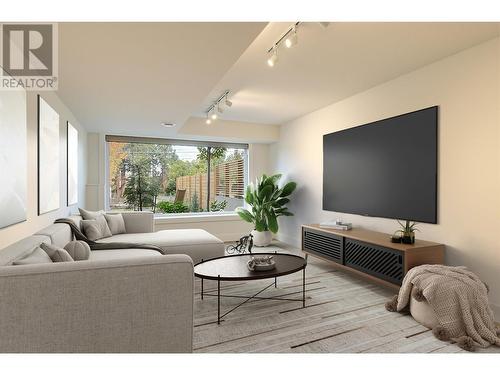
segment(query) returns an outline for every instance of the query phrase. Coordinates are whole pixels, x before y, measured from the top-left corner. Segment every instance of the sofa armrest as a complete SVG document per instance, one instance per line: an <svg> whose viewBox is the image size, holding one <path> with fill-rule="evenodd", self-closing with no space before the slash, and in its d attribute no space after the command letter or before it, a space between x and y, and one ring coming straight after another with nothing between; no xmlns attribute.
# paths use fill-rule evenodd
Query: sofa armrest
<svg viewBox="0 0 500 375"><path fill-rule="evenodd" d="M147 211L134 211L130 212L123 212L122 214L125 224L126 229L126 233L145 233L154 232L154 213Z"/></svg>
<svg viewBox="0 0 500 375"><path fill-rule="evenodd" d="M193 263L187 255L167 255L155 257L102 261L85 261L62 263L0 267L0 352L191 352L193 337Z"/></svg>

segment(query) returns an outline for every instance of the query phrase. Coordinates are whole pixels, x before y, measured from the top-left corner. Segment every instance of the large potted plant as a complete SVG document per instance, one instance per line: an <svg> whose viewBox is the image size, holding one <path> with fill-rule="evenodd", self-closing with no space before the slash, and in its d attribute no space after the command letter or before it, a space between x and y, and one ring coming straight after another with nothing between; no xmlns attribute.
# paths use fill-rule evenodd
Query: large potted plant
<svg viewBox="0 0 500 375"><path fill-rule="evenodd" d="M280 188L278 184L282 174L277 174L272 176L263 175L262 177L257 179L255 185L251 184L247 186L245 196L245 202L251 206L251 211L240 207L236 211L241 218L246 221L254 224L254 229L251 233L253 237L253 242L255 246L266 246L270 244L272 240L272 234L278 232L278 222L277 218L280 216L293 216L293 214L287 210L286 204L290 202L289 197L296 188L297 184L294 182L289 182Z"/></svg>

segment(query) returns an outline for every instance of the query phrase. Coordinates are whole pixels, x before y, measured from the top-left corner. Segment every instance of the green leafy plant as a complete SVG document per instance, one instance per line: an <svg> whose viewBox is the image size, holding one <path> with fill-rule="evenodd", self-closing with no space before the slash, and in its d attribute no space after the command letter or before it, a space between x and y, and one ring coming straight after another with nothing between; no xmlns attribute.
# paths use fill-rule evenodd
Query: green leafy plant
<svg viewBox="0 0 500 375"><path fill-rule="evenodd" d="M228 200L219 201L215 201L215 200L210 202L210 211L212 212L223 211L226 207L228 202L226 201Z"/></svg>
<svg viewBox="0 0 500 375"><path fill-rule="evenodd" d="M158 211L165 213L182 213L189 212L189 207L183 203L181 202L176 202L162 201L157 204L157 207Z"/></svg>
<svg viewBox="0 0 500 375"><path fill-rule="evenodd" d="M293 216L293 214L287 210L286 204L290 202L289 197L296 188L297 184L294 182L289 182L281 188L277 185L281 177L281 173L271 176L263 175L261 178L257 179L255 185L251 184L247 186L245 196L245 202L251 206L251 211L240 207L236 211L241 218L246 221L255 225L255 230L260 232L269 231L277 233L279 228L277 218L280 216Z"/></svg>
<svg viewBox="0 0 500 375"><path fill-rule="evenodd" d="M397 230L395 233L401 234L401 236L406 237L414 237L415 233L415 231L419 231L416 227L417 223L406 220L405 223L400 222L402 221L397 220L398 223L401 227L401 229Z"/></svg>

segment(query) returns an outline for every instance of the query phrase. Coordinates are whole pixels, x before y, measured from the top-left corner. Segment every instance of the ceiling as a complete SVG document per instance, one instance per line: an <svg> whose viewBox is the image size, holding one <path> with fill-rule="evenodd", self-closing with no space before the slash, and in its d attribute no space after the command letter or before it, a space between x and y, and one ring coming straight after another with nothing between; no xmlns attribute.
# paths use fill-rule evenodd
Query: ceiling
<svg viewBox="0 0 500 375"><path fill-rule="evenodd" d="M167 129L160 126L161 121L183 124L199 106L213 88L264 28L267 23L59 23L59 96L72 111L78 120L90 131L105 131L109 133L137 135L164 136L175 133L175 129Z"/></svg>
<svg viewBox="0 0 500 375"><path fill-rule="evenodd" d="M298 44L290 49L280 49L278 64L272 69L266 65L267 51L286 31L292 23L60 23L59 28L59 96L89 131L148 136L175 136L190 117L202 117L207 107L226 89L231 89L230 99L235 104L221 116L225 120L264 124L280 124L419 68L499 35L498 23L331 23L326 29L318 23L300 23L298 31ZM160 126L161 121L178 123L175 129L166 129Z"/></svg>
<svg viewBox="0 0 500 375"><path fill-rule="evenodd" d="M289 49L279 48L277 64L273 68L267 67L267 51L290 27L292 23L270 23L214 88L206 101L199 106L198 115L202 116L210 100L226 88L233 90L231 100L235 104L224 115L225 119L272 124L281 124L370 88L492 38L499 36L499 24L495 23L330 23L326 29L318 23L301 23L298 29L298 44Z"/></svg>

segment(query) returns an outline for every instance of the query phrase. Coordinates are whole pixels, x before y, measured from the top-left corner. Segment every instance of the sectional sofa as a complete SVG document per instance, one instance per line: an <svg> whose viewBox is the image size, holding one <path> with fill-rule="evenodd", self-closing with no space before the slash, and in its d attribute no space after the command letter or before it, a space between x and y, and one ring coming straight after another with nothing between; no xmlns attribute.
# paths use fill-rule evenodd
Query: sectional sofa
<svg viewBox="0 0 500 375"><path fill-rule="evenodd" d="M136 249L98 250L91 252L89 260L46 264L12 265L16 260L22 258L43 242L63 247L67 243L73 239L69 226L65 224L54 224L0 251L0 352L192 352L193 312L193 264L201 260L224 255L224 243L205 231L196 229L155 231L153 213L141 212L123 214L126 233L101 240L108 242L125 242L154 244L163 248L168 255L152 250ZM80 216L70 216L79 226Z"/></svg>

